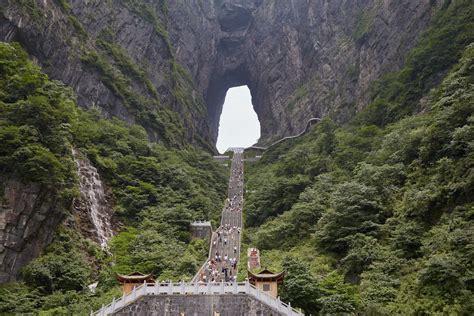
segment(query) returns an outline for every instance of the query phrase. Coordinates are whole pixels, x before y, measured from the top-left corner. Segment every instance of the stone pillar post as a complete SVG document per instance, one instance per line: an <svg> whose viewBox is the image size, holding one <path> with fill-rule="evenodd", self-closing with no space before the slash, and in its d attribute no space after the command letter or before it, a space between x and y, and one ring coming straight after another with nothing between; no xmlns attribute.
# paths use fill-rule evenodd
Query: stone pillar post
<svg viewBox="0 0 474 316"><path fill-rule="evenodd" d="M133 287L132 294L132 300L135 301L136 299L136 287Z"/></svg>

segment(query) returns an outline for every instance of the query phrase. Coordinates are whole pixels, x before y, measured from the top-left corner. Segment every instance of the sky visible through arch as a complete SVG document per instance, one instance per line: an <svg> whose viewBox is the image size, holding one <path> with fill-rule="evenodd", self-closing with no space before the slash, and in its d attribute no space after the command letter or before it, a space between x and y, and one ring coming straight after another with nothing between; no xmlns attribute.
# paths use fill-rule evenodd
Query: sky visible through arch
<svg viewBox="0 0 474 316"><path fill-rule="evenodd" d="M222 153L230 147L248 147L256 143L260 136L260 124L252 105L250 92L247 86L242 86L240 87L232 88L228 90L220 119L217 146L218 151Z"/></svg>

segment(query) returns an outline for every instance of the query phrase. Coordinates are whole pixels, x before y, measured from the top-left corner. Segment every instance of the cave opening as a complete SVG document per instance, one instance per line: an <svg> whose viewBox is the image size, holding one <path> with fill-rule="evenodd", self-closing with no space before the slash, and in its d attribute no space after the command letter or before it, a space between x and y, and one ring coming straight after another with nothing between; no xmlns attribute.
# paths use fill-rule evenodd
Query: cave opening
<svg viewBox="0 0 474 316"><path fill-rule="evenodd" d="M252 100L249 88L245 85L231 88L227 91L221 115L219 121L218 135L216 147L220 153L224 153L229 147L248 147L256 143L260 137L260 122L252 104Z"/></svg>

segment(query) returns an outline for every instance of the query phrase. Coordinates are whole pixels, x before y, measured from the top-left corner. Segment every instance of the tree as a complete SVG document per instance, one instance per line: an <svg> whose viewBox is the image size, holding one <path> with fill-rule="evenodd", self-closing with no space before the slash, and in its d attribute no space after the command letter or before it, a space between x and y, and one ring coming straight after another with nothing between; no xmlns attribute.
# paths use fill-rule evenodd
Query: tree
<svg viewBox="0 0 474 316"><path fill-rule="evenodd" d="M317 301L321 307L319 315L346 315L355 311L358 305L358 299L356 295L356 288L348 284L344 283L344 279L343 276L336 272L332 272L323 278L319 283L320 297Z"/></svg>
<svg viewBox="0 0 474 316"><path fill-rule="evenodd" d="M80 291L84 289L90 280L91 274L91 268L83 254L78 248L77 241L71 232L62 228L56 234L54 241L47 249L45 255L33 260L21 270L21 277L27 285L40 290L44 294L50 294L56 291Z"/></svg>
<svg viewBox="0 0 474 316"><path fill-rule="evenodd" d="M348 182L337 186L337 188L331 196L331 207L323 216L319 222L316 234L317 238L317 244L323 249L340 254L344 254L348 251L350 238L353 234L360 233L370 235L377 235L378 228L384 221L383 210L377 190L371 187L355 182Z"/></svg>
<svg viewBox="0 0 474 316"><path fill-rule="evenodd" d="M346 273L346 278L353 278L358 281L359 277L359 274L368 268L370 264L380 256L380 247L376 238L358 233L348 238L347 239L349 243L349 250L346 256L341 259L341 263Z"/></svg>
<svg viewBox="0 0 474 316"><path fill-rule="evenodd" d="M314 278L306 265L298 259L288 256L283 261L283 267L286 272L285 280L281 289L281 296L282 300L290 302L295 307L301 308L307 314L317 314L320 308L320 307L317 301L319 297L319 293L317 281Z"/></svg>

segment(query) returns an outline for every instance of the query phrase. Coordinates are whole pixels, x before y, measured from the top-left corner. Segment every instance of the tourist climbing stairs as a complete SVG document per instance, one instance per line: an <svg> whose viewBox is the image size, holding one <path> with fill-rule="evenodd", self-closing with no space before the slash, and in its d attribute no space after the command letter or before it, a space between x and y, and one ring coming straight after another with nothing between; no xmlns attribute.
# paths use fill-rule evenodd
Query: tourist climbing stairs
<svg viewBox="0 0 474 316"><path fill-rule="evenodd" d="M228 188L228 196L225 202L220 225L212 235L208 260L204 264L193 279L193 282L209 282L214 283L223 281L226 282L232 282L236 281L237 273L237 267L240 257L240 242L242 225L243 187L243 148L233 148L234 153L232 159L229 183Z"/></svg>

